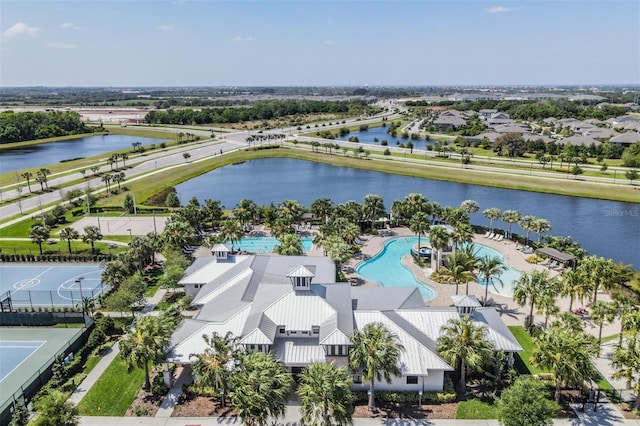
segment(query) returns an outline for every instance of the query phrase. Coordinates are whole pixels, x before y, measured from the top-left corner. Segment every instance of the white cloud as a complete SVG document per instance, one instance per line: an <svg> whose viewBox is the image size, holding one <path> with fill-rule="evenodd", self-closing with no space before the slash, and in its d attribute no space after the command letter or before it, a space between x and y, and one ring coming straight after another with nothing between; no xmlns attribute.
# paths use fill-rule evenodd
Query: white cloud
<svg viewBox="0 0 640 426"><path fill-rule="evenodd" d="M157 27L158 30L163 31L172 31L174 30L174 26L172 25L161 25Z"/></svg>
<svg viewBox="0 0 640 426"><path fill-rule="evenodd" d="M78 26L70 22L66 22L62 24L61 23L61 28L66 29L76 30L80 30L81 28Z"/></svg>
<svg viewBox="0 0 640 426"><path fill-rule="evenodd" d="M502 6L494 6L487 10L487 13L493 14L496 13L502 13L511 12L515 9L511 8Z"/></svg>
<svg viewBox="0 0 640 426"><path fill-rule="evenodd" d="M64 42L51 42L46 44L46 47L58 49L72 49L77 48L77 46L72 44L62 43Z"/></svg>
<svg viewBox="0 0 640 426"><path fill-rule="evenodd" d="M34 26L30 27L23 22L18 22L4 32L5 37L15 37L28 36L35 37L40 30L40 28Z"/></svg>
<svg viewBox="0 0 640 426"><path fill-rule="evenodd" d="M232 41L237 42L249 42L254 40L255 39L251 36L245 36L247 37L240 36L236 36L232 38Z"/></svg>
<svg viewBox="0 0 640 426"><path fill-rule="evenodd" d="M323 44L328 45L333 45L336 43L332 40L327 40L323 42L325 43Z"/></svg>

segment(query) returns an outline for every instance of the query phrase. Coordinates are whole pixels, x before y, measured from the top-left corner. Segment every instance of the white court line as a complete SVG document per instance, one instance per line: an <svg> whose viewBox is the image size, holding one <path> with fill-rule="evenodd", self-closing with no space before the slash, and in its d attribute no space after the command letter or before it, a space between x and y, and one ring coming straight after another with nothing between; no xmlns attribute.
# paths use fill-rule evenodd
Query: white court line
<svg viewBox="0 0 640 426"><path fill-rule="evenodd" d="M53 266L50 267L38 275L29 279L33 280L37 279L55 267ZM13 291L21 291L22 289L23 288L19 288L15 290Z"/></svg>
<svg viewBox="0 0 640 426"><path fill-rule="evenodd" d="M0 379L0 383L1 383L8 377L18 368L34 354L39 350L39 348L43 346L46 342L47 341L42 341L40 345L37 347L31 349L34 349L30 354L17 365L3 377Z"/></svg>

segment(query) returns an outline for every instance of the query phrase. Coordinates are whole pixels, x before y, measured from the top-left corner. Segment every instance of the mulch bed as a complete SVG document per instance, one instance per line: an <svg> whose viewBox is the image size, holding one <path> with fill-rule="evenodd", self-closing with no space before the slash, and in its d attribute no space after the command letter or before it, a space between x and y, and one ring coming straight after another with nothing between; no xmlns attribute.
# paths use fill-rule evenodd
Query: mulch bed
<svg viewBox="0 0 640 426"><path fill-rule="evenodd" d="M179 399L176 407L172 414L172 417L230 417L237 416L237 412L230 406L222 407L217 398L198 396L187 396L186 394L182 394Z"/></svg>
<svg viewBox="0 0 640 426"><path fill-rule="evenodd" d="M144 416L153 417L157 412L164 398L164 396L153 395L152 393L141 389L124 416Z"/></svg>
<svg viewBox="0 0 640 426"><path fill-rule="evenodd" d="M423 404L419 411L417 404L412 404L404 403L402 404L384 403L376 406L374 410L370 411L366 404L362 405L356 405L353 417L358 418L378 418L382 419L389 418L414 419L454 419L457 408L457 403L427 404Z"/></svg>

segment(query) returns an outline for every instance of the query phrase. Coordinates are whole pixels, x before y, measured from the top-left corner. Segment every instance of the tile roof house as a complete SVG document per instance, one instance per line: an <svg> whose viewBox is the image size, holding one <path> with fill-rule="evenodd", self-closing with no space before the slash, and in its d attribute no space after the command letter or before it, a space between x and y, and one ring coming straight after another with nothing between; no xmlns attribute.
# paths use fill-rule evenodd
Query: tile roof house
<svg viewBox="0 0 640 426"><path fill-rule="evenodd" d="M443 390L444 373L455 369L438 354L436 347L443 326L462 315L470 315L476 324L485 328L487 337L497 349L511 354L523 350L494 309L464 304L465 312L455 307L427 307L418 289L414 287L355 287L347 283L335 283L335 263L327 257L319 256L232 255L221 259L216 256L197 259L180 282L190 292L196 291L193 303L201 308L194 318L184 319L173 335L165 363L188 365L193 361L192 354L203 352L206 346L202 336L216 332L223 335L229 332L240 338L239 343L243 350L272 352L294 375L313 362L334 362L338 365L346 365L354 331L374 322L380 322L397 335L405 348L400 357L401 377L395 377L391 383L376 383L376 389L392 391L421 391ZM367 390L360 373L353 374L353 390Z"/></svg>
<svg viewBox="0 0 640 426"><path fill-rule="evenodd" d="M583 145L589 146L593 144L594 145L598 145L602 142L588 136L576 135L558 140L559 145L560 144Z"/></svg>
<svg viewBox="0 0 640 426"><path fill-rule="evenodd" d="M629 146L635 143L640 142L640 133L632 131L628 131L617 136L613 137L609 140L610 143L628 147Z"/></svg>
<svg viewBox="0 0 640 426"><path fill-rule="evenodd" d="M449 114L445 114L443 111L433 122L433 126L436 131L452 131L456 130L462 126L466 125L467 120L457 115Z"/></svg>

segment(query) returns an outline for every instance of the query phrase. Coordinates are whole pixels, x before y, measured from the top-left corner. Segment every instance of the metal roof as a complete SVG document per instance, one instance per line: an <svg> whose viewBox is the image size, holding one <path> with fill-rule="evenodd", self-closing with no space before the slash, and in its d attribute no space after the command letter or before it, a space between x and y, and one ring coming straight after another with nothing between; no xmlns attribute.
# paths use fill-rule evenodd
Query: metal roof
<svg viewBox="0 0 640 426"><path fill-rule="evenodd" d="M311 363L325 362L325 353L323 347L319 345L317 339L311 338L296 338L294 339L278 339L273 348L277 360L281 361L287 366L305 366Z"/></svg>
<svg viewBox="0 0 640 426"><path fill-rule="evenodd" d="M507 352L516 352L523 351L523 349L509 329L504 323L497 312L494 307L483 307L475 310L472 316L478 326L481 324L487 327L487 337L493 342L495 350L503 350Z"/></svg>
<svg viewBox="0 0 640 426"><path fill-rule="evenodd" d="M287 272L287 277L315 277L315 274L305 267L305 266L301 265L296 267L288 273Z"/></svg>
<svg viewBox="0 0 640 426"><path fill-rule="evenodd" d="M481 305L477 299L475 295L452 295L451 298L455 307L480 307Z"/></svg>
<svg viewBox="0 0 640 426"><path fill-rule="evenodd" d="M552 259L557 260L564 262L575 262L577 259L577 257L570 253L562 252L554 248L548 247L536 248L536 252L540 253L552 258Z"/></svg>
<svg viewBox="0 0 640 426"><path fill-rule="evenodd" d="M389 310L403 308L411 308L424 307L425 303L417 287L367 287L353 286L351 290L352 299L354 299L353 310Z"/></svg>

